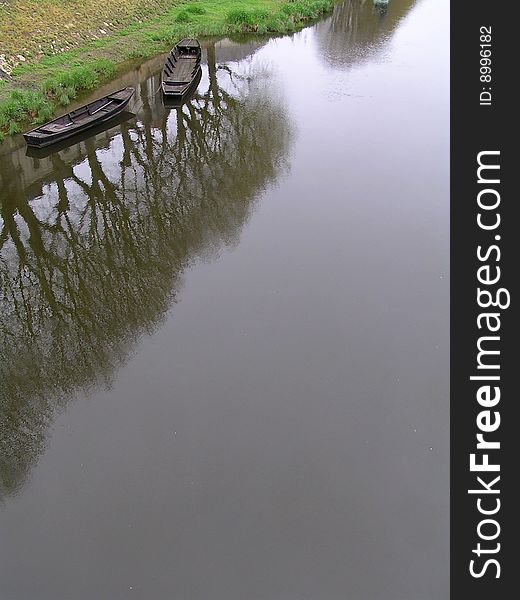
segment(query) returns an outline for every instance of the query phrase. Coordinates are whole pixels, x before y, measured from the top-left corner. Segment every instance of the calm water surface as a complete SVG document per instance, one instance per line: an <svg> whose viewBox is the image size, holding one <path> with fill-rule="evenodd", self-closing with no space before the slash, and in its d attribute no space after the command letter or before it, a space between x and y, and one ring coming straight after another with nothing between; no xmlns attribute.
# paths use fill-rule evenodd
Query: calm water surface
<svg viewBox="0 0 520 600"><path fill-rule="evenodd" d="M237 44L228 40L205 44L203 77L196 96L181 110L164 107L157 91L161 57L122 77L121 85L136 85L138 117L49 156L27 157L19 139L0 145L0 403L0 599L5 600L161 599L188 600L441 600L448 595L448 0L391 0L386 11L367 0L351 0L337 6L333 15L293 36Z"/></svg>

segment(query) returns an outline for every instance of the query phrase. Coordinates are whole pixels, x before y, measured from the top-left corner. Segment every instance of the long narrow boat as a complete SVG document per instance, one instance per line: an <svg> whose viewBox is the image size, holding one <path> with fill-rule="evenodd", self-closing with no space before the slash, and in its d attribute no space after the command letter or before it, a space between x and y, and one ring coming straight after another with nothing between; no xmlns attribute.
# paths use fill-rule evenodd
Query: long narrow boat
<svg viewBox="0 0 520 600"><path fill-rule="evenodd" d="M39 147L28 145L26 148L25 156L32 158L45 158L86 140L97 136L104 133L106 135L100 139L102 144L104 140L110 139L108 132L135 117L135 114L127 110L124 110L113 117L99 124L60 141L43 147Z"/></svg>
<svg viewBox="0 0 520 600"><path fill-rule="evenodd" d="M202 72L200 69L199 72L196 76L193 82L188 91L181 96L163 95L162 99L164 108L179 108L190 101L195 95L199 84L202 77Z"/></svg>
<svg viewBox="0 0 520 600"><path fill-rule="evenodd" d="M75 110L23 134L28 146L44 147L61 141L111 119L123 111L128 104L134 93L134 88L127 87L102 97Z"/></svg>
<svg viewBox="0 0 520 600"><path fill-rule="evenodd" d="M163 94L167 97L180 99L190 93L196 87L199 74L201 70L201 47L199 42L195 39L185 38L176 44L169 54L162 70L161 83Z"/></svg>

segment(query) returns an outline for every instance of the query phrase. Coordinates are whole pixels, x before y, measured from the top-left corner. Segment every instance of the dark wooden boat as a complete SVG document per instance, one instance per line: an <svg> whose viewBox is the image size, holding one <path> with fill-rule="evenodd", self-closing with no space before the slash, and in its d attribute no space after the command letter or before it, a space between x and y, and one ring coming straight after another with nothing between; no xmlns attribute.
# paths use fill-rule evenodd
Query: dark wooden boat
<svg viewBox="0 0 520 600"><path fill-rule="evenodd" d="M195 39L185 38L176 44L169 54L162 70L161 83L163 93L165 97L181 99L195 89L201 68L200 64L201 60L201 50L200 43Z"/></svg>
<svg viewBox="0 0 520 600"><path fill-rule="evenodd" d="M26 149L25 156L32 158L45 158L96 136L107 132L117 127L135 117L135 114L124 109L123 111L103 122L90 128L78 133L75 135L47 146L39 147L27 145Z"/></svg>
<svg viewBox="0 0 520 600"><path fill-rule="evenodd" d="M169 109L173 109L180 108L187 103L195 96L197 88L200 82L202 75L202 70L199 68L199 72L196 76L193 82L189 89L181 96L163 95L162 99L164 107Z"/></svg>
<svg viewBox="0 0 520 600"><path fill-rule="evenodd" d="M56 143L100 124L111 119L123 111L128 104L134 93L134 88L127 87L98 99L32 130L23 134L28 146L43 147Z"/></svg>

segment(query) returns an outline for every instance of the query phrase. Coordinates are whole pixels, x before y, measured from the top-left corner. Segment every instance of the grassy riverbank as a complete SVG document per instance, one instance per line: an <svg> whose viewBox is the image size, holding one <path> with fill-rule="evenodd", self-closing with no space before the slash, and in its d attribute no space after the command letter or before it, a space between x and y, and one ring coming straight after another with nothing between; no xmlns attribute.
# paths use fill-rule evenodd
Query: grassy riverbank
<svg viewBox="0 0 520 600"><path fill-rule="evenodd" d="M20 132L23 128L47 120L59 106L65 106L80 93L94 89L101 82L110 79L127 61L148 58L167 49L182 37L220 36L246 32L269 33L294 31L332 8L334 0L0 0L0 70L0 128L0 137Z"/></svg>

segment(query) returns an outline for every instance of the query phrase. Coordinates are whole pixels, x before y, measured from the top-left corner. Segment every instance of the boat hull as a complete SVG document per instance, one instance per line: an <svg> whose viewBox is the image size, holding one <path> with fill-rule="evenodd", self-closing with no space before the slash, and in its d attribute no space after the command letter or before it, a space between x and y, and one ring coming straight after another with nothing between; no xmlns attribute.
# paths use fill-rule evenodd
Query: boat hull
<svg viewBox="0 0 520 600"><path fill-rule="evenodd" d="M55 153L71 147L76 144L80 143L90 138L105 132L124 123L135 116L135 114L125 110L112 117L100 123L96 126L85 130L74 135L54 143L43 146L39 146L27 145L25 156L32 158L45 158Z"/></svg>
<svg viewBox="0 0 520 600"><path fill-rule="evenodd" d="M134 93L134 88L123 88L123 89L103 97L49 122L23 134L25 140L28 146L42 148L61 142L66 139L110 121L126 109ZM77 122L73 121L76 117ZM70 125L66 120L69 119Z"/></svg>
<svg viewBox="0 0 520 600"><path fill-rule="evenodd" d="M178 107L189 101L193 96L201 80L202 74L202 70L200 67L197 74L184 92L181 94L176 93L172 94L164 93L163 89L163 102L165 106L170 107Z"/></svg>
<svg viewBox="0 0 520 600"><path fill-rule="evenodd" d="M201 48L199 42L193 39L183 39L172 49L167 58L161 74L161 85L163 96L166 98L175 100L181 102L189 96L196 88L200 80L201 72Z"/></svg>

